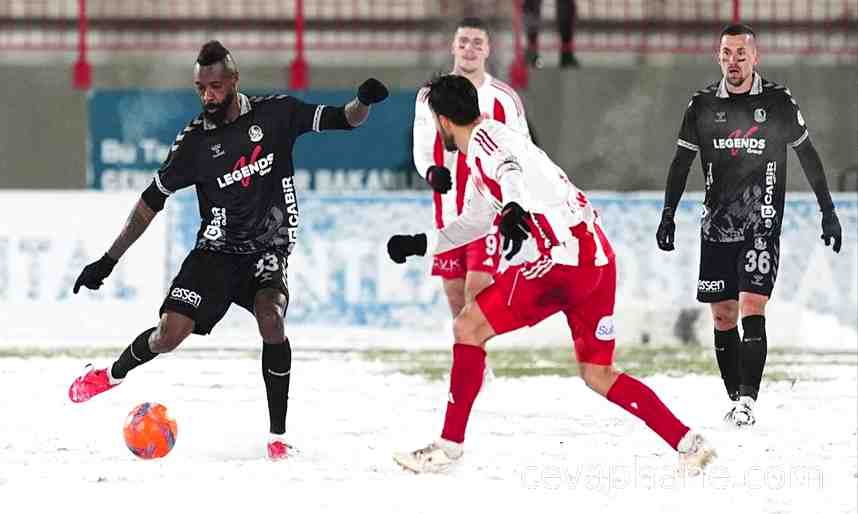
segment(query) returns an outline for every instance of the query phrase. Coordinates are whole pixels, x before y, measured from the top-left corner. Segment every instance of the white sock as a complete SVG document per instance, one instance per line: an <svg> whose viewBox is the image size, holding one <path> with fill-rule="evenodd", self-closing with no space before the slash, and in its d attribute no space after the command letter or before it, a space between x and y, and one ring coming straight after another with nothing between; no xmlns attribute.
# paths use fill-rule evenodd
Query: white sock
<svg viewBox="0 0 858 514"><path fill-rule="evenodd" d="M463 450L463 443L459 443L441 438L439 438L436 443L445 453L448 457L453 458L458 458L462 454Z"/></svg>
<svg viewBox="0 0 858 514"><path fill-rule="evenodd" d="M285 434L277 434L269 433L269 442L273 442L278 441L284 444L287 444L285 437Z"/></svg>
<svg viewBox="0 0 858 514"><path fill-rule="evenodd" d="M682 438L677 445L677 451L681 453L688 453L692 448L695 435L690 429Z"/></svg>
<svg viewBox="0 0 858 514"><path fill-rule="evenodd" d="M107 368L107 372L108 380L110 385L115 385L120 383L124 380L122 379L118 379L113 377L112 372L112 366L111 366Z"/></svg>

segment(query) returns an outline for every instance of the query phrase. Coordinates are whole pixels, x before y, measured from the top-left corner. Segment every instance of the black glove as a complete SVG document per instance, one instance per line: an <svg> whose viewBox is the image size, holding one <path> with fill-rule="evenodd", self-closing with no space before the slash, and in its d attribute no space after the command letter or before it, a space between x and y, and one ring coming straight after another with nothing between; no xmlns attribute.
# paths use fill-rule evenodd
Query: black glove
<svg viewBox="0 0 858 514"><path fill-rule="evenodd" d="M499 228L500 233L504 237L503 250L505 252L509 251L506 255L506 259L509 260L520 251L523 241L529 237L529 227L525 220L527 213L520 205L515 202L510 202L502 210Z"/></svg>
<svg viewBox="0 0 858 514"><path fill-rule="evenodd" d="M104 279L109 276L118 261L114 259L105 253L99 260L85 266L75 283L73 287L73 293L76 295L82 286L95 290L99 289L102 284Z"/></svg>
<svg viewBox="0 0 858 514"><path fill-rule="evenodd" d="M426 179L434 191L443 194L449 191L452 186L451 172L446 167L434 165L427 170Z"/></svg>
<svg viewBox="0 0 858 514"><path fill-rule="evenodd" d="M374 78L369 78L360 85L358 89L357 96L358 100L363 104L368 106L382 101L388 97L389 92L385 85L376 79Z"/></svg>
<svg viewBox="0 0 858 514"><path fill-rule="evenodd" d="M427 248L427 235L422 233L414 235L395 235L390 238L387 244L387 251L392 261L399 264L405 263L406 257L414 255L425 255Z"/></svg>
<svg viewBox="0 0 858 514"><path fill-rule="evenodd" d="M838 218L834 209L832 209L827 211L823 212L822 223L822 232L821 239L825 241L826 246L832 245L833 250L837 253L841 250L842 230Z"/></svg>
<svg viewBox="0 0 858 514"><path fill-rule="evenodd" d="M673 251L675 248L674 243L675 233L674 212L671 207L665 207L663 210L661 220L657 230L656 236L658 247L664 251Z"/></svg>

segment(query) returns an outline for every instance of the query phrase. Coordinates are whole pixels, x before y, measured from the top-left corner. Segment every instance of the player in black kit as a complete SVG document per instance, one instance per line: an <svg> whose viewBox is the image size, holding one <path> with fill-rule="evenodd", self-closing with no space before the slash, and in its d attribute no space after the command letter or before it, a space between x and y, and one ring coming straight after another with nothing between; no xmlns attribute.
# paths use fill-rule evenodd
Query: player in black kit
<svg viewBox="0 0 858 514"><path fill-rule="evenodd" d="M73 402L82 402L119 384L129 371L161 354L174 350L191 333L207 335L234 302L254 314L263 341L262 368L270 416L269 458L286 458L287 447L284 436L291 366L291 348L283 325L289 297L287 282L287 260L296 242L298 207L293 180L292 148L298 136L311 131L353 129L368 117L369 106L385 99L389 93L383 83L371 78L360 85L355 99L342 107L308 104L284 94L250 98L238 92L239 74L231 54L216 40L203 45L194 67L194 83L204 110L178 134L168 156L149 187L142 194L116 241L101 259L85 267L73 287L76 294L81 286L97 290L127 249L138 239L173 192L194 185L196 189L202 221L195 244L175 278L159 311L159 324L142 332L107 370L90 367L70 386L69 395Z"/></svg>
<svg viewBox="0 0 858 514"><path fill-rule="evenodd" d="M841 230L819 156L810 139L804 119L788 88L763 79L755 70L758 60L755 34L749 26L737 24L726 27L721 33L718 59L723 75L722 80L697 92L690 101L680 130L677 150L669 171L661 220L657 233L658 247L666 252L674 249L674 213L685 187L688 174L696 153L700 153L706 188L701 234L701 256L697 299L710 304L715 327L714 334L716 355L722 378L733 403L724 420L739 427L754 425L753 407L757 398L766 356L765 308L773 289L778 269L780 236L785 194L787 147L794 148L822 211L822 239L838 253L841 245ZM743 335L740 339L737 322L741 314Z"/></svg>

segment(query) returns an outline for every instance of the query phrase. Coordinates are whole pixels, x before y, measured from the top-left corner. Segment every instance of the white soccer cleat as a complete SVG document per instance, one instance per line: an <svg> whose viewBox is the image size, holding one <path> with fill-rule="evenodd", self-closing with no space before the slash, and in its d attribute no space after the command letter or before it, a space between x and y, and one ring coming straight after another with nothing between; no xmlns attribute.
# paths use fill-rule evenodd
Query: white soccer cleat
<svg viewBox="0 0 858 514"><path fill-rule="evenodd" d="M732 426L739 428L748 428L753 426L756 421L753 411L755 403L753 398L746 396L742 396L739 400L734 403L731 409L724 418L725 422Z"/></svg>
<svg viewBox="0 0 858 514"><path fill-rule="evenodd" d="M733 420L733 416L739 404L738 400L731 401L730 408L723 417L723 421L725 425L732 426L734 425Z"/></svg>
<svg viewBox="0 0 858 514"><path fill-rule="evenodd" d="M701 474L707 465L711 463L717 456L715 449L705 440L703 436L689 430L681 440L677 446L679 454L679 472L686 476L695 476Z"/></svg>
<svg viewBox="0 0 858 514"><path fill-rule="evenodd" d="M393 455L394 461L405 469L419 474L424 473L442 473L447 471L463 454L462 444L440 439L422 448L411 452L403 453L398 452Z"/></svg>

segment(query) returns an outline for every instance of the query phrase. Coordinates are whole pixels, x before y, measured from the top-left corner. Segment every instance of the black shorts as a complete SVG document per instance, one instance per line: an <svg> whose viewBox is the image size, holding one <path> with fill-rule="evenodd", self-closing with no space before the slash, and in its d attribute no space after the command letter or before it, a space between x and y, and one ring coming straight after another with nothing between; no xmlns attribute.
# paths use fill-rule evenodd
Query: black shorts
<svg viewBox="0 0 858 514"><path fill-rule="evenodd" d="M750 292L770 297L776 280L779 261L779 237L763 236L756 236L741 242L719 243L701 240L701 255L697 299L704 303L712 303L731 299L738 300L739 292Z"/></svg>
<svg viewBox="0 0 858 514"><path fill-rule="evenodd" d="M255 295L259 290L269 288L284 292L288 301L287 272L287 257L276 251L268 251L252 254L230 254L194 249L188 254L175 278L159 311L160 316L166 311L178 312L195 320L194 334L207 335L223 317L231 304L235 303L253 313Z"/></svg>

